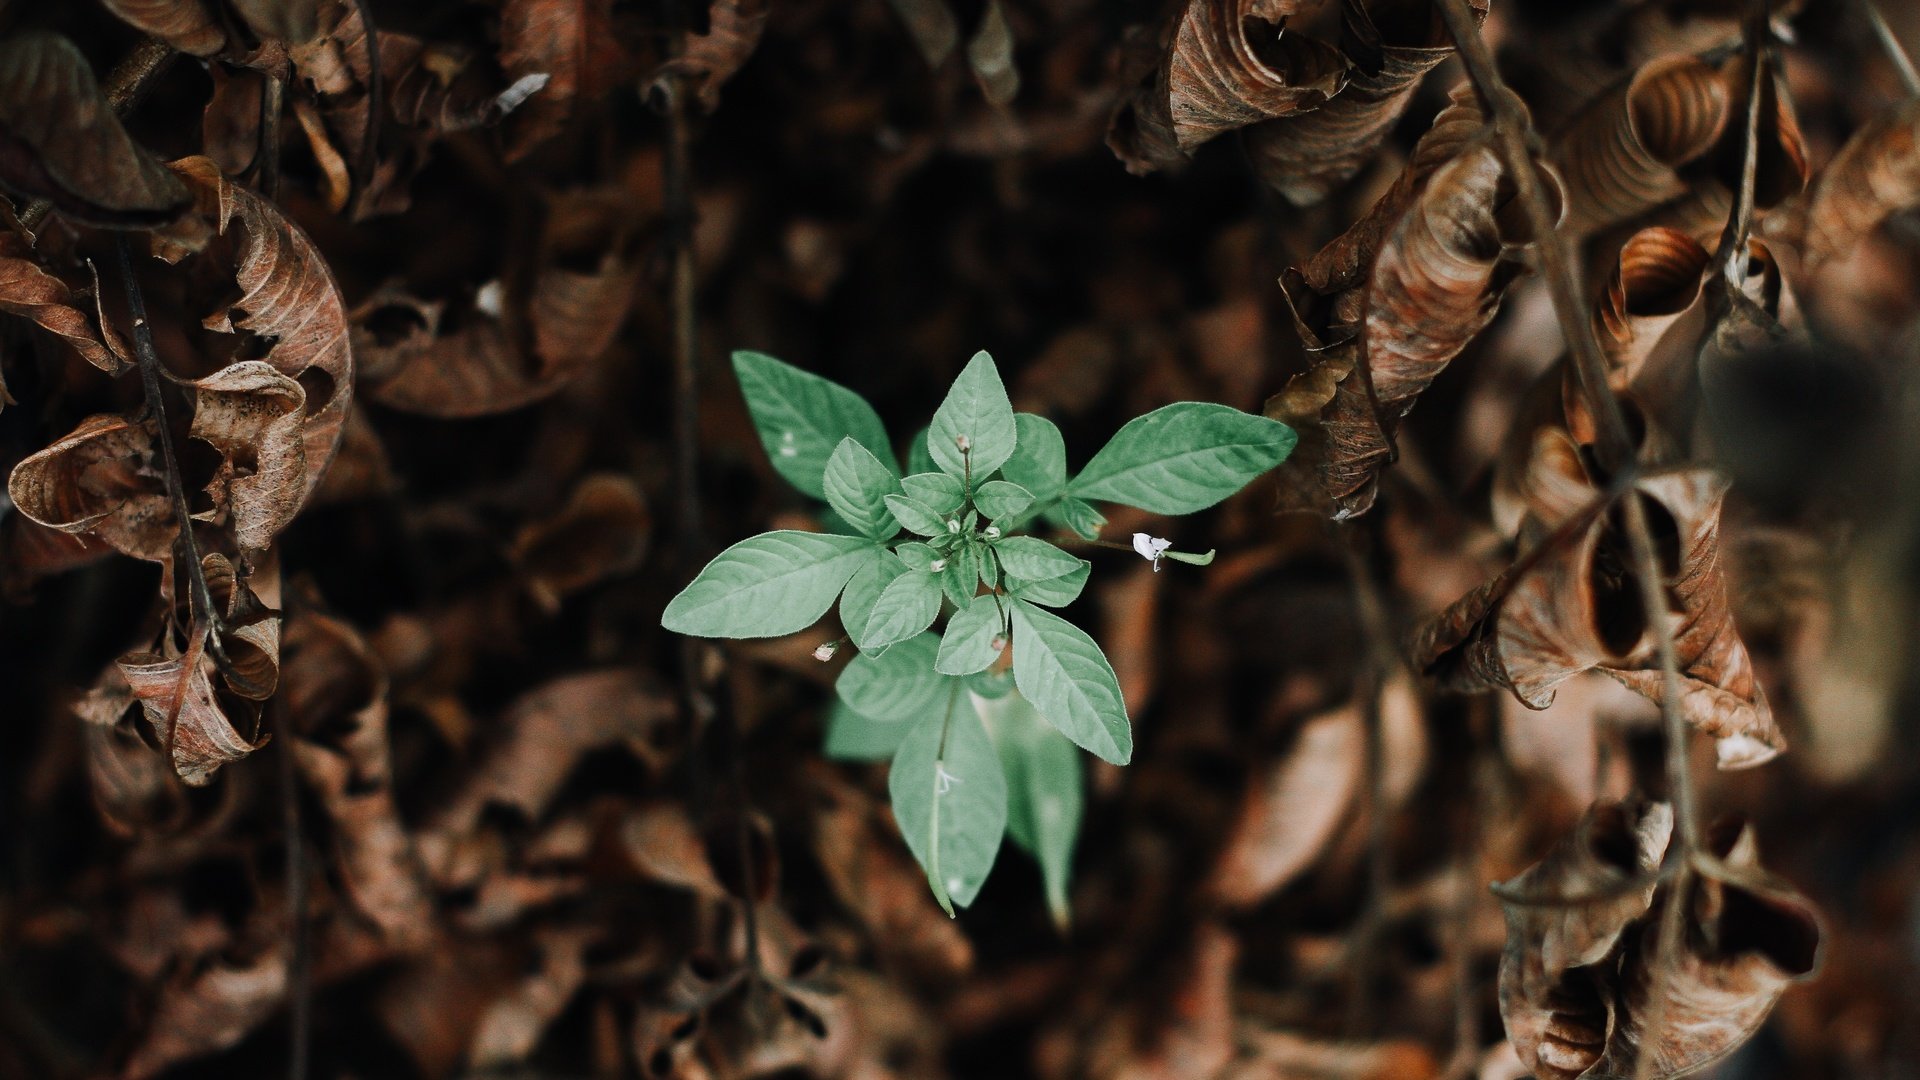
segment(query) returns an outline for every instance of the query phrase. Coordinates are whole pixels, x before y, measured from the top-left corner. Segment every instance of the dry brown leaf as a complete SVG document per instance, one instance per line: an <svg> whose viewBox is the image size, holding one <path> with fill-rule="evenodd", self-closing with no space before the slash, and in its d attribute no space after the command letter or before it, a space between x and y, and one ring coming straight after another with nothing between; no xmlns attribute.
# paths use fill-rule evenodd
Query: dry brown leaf
<svg viewBox="0 0 1920 1080"><path fill-rule="evenodd" d="M193 382L195 405L189 436L205 441L221 452L223 459L206 488L218 513L224 511L243 550L264 550L300 510L305 492L305 455L302 440L306 400L303 386L265 361L241 361Z"/></svg>
<svg viewBox="0 0 1920 1080"><path fill-rule="evenodd" d="M1244 907L1259 903L1310 866L1333 840L1358 794L1365 755L1365 723L1362 707L1357 701L1304 722L1289 753L1253 779L1210 878L1209 892L1230 907Z"/></svg>
<svg viewBox="0 0 1920 1080"><path fill-rule="evenodd" d="M0 130L12 146L0 159L0 181L13 190L52 201L54 207L75 221L110 228L139 228L167 223L192 203L189 193L159 160L131 140L102 93L87 62L71 41L51 33L31 32L8 38L0 47Z"/></svg>
<svg viewBox="0 0 1920 1080"><path fill-rule="evenodd" d="M1838 256L1848 253L1891 214L1920 204L1920 102L1913 102L1871 121L1853 134L1803 193L1761 220L1761 232L1770 240L1797 250L1806 272L1811 275Z"/></svg>
<svg viewBox="0 0 1920 1080"><path fill-rule="evenodd" d="M807 771L813 792L813 851L833 892L866 926L875 947L936 978L951 979L969 972L974 961L971 943L936 905L926 887L925 876L890 839L871 797L838 777L833 770L820 764Z"/></svg>
<svg viewBox="0 0 1920 1080"><path fill-rule="evenodd" d="M1212 1076L1227 1065L1235 1053L1232 988L1234 968L1241 949L1233 934L1217 922L1206 922L1194 927L1191 949L1174 984L1150 1004L1142 1002L1144 1017L1121 1015L1112 1019L1095 1044L1088 1073L1113 1080L1177 1080Z"/></svg>
<svg viewBox="0 0 1920 1080"><path fill-rule="evenodd" d="M500 15L501 65L515 80L541 75L548 77L542 88L518 111L509 129L507 160L516 160L561 130L580 109L612 89L623 77L628 62L612 29L611 0L508 0Z"/></svg>
<svg viewBox="0 0 1920 1080"><path fill-rule="evenodd" d="M1427 1049L1414 1041L1352 1042L1330 1042L1242 1021L1236 1035L1241 1048L1234 1062L1216 1076L1213 1080L1270 1080L1280 1076L1288 1080L1431 1080L1441 1075L1441 1068Z"/></svg>
<svg viewBox="0 0 1920 1080"><path fill-rule="evenodd" d="M8 484L10 497L23 515L38 524L66 533L92 535L123 554L160 563L170 559L177 528L163 478L155 463L157 455L149 427L116 415L95 415L84 420L74 431L13 467Z"/></svg>
<svg viewBox="0 0 1920 1080"><path fill-rule="evenodd" d="M537 966L516 986L488 1006L479 1017L467 1057L469 1066L476 1070L497 1070L524 1061L585 980L584 952L597 932L576 926L545 929L536 936Z"/></svg>
<svg viewBox="0 0 1920 1080"><path fill-rule="evenodd" d="M91 364L110 375L119 375L132 363L125 346L111 328L74 304L72 292L65 283L28 258L0 255L0 310L26 318L59 337Z"/></svg>
<svg viewBox="0 0 1920 1080"><path fill-rule="evenodd" d="M1318 203L1368 164L1406 108L1424 76L1453 54L1451 42L1435 7L1388 0L1342 0L1343 49L1354 66L1346 86L1317 109L1254 125L1245 130L1248 153L1260 178L1299 207ZM1471 8L1477 21L1485 19L1486 0L1475 0Z"/></svg>
<svg viewBox="0 0 1920 1080"><path fill-rule="evenodd" d="M1632 217L1686 193L1678 168L1703 156L1718 141L1728 122L1732 99L1719 71L1691 55L1674 55L1649 61L1618 87L1587 104L1555 137L1549 158L1564 179L1567 193L1567 229L1580 236Z"/></svg>
<svg viewBox="0 0 1920 1080"><path fill-rule="evenodd" d="M203 786L211 782L214 773L225 764L242 759L266 744L270 736L248 737L238 730L215 695L213 663L198 640L185 654L130 653L117 661L157 738L167 748L175 770L188 786Z"/></svg>
<svg viewBox="0 0 1920 1080"><path fill-rule="evenodd" d="M580 481L564 506L550 520L528 524L516 538L513 551L532 593L550 610L556 608L562 598L590 585L634 569L645 553L651 528L651 518L641 490L631 479L615 474L593 474Z"/></svg>
<svg viewBox="0 0 1920 1080"><path fill-rule="evenodd" d="M1135 173L1176 164L1203 143L1230 130L1320 107L1346 84L1348 61L1339 51L1302 34L1281 32L1281 6L1250 0L1185 0L1159 65L1114 115L1108 142Z"/></svg>
<svg viewBox="0 0 1920 1080"><path fill-rule="evenodd" d="M288 402L292 392L260 371L232 377L245 385L228 388L221 382L231 377L216 373L216 388L250 394L254 401L217 401L225 420L247 420L239 429L215 428L253 456L256 479L273 469L270 478L247 480L249 538L264 541L291 519L318 485L341 440L353 393L353 364L344 305L325 260L304 233L268 201L226 180L209 158L187 158L172 165L194 190L200 208L220 231L237 233L233 273L242 296L206 322L209 329L225 332L246 331L272 344L260 361L304 389L298 408ZM282 418L299 418L298 469L292 465L295 452Z"/></svg>
<svg viewBox="0 0 1920 1080"><path fill-rule="evenodd" d="M268 948L241 960L222 954L208 957L167 981L160 990L144 1037L130 1054L120 1074L130 1080L154 1076L179 1063L233 1047L280 1008L288 988L288 959L278 948Z"/></svg>
<svg viewBox="0 0 1920 1080"><path fill-rule="evenodd" d="M656 802L637 807L627 813L620 827L620 840L624 853L646 877L718 900L726 900L730 895L714 872L705 843L685 807L677 803Z"/></svg>
<svg viewBox="0 0 1920 1080"><path fill-rule="evenodd" d="M676 715L673 699L647 678L632 670L607 670L561 677L517 699L498 721L504 735L471 778L434 816L432 830L452 839L472 832L486 806L497 804L516 808L536 820L584 752L629 740L645 741Z"/></svg>
<svg viewBox="0 0 1920 1080"><path fill-rule="evenodd" d="M142 741L128 717L135 696L116 665L107 665L93 688L73 703L72 710L84 724L87 759L94 804L111 829L128 836L164 831L177 824L186 806L163 758Z"/></svg>
<svg viewBox="0 0 1920 1080"><path fill-rule="evenodd" d="M395 803L388 743L386 678L358 633L345 623L326 615L304 612L289 622L286 637L286 709L298 734L293 736L292 750L303 777L315 792L331 823L337 874L353 907L375 925L387 940L403 947L423 942L432 933L433 911L419 858Z"/></svg>
<svg viewBox="0 0 1920 1080"><path fill-rule="evenodd" d="M203 58L215 56L225 47L227 39L213 12L203 0L103 0L104 6L136 29L157 38L180 51Z"/></svg>
<svg viewBox="0 0 1920 1080"><path fill-rule="evenodd" d="M684 79L693 84L694 95L705 111L711 112L718 107L720 89L751 57L764 31L768 15L768 0L712 0L708 9L708 31L704 34L687 36L682 53L661 66L652 81L657 92L668 79Z"/></svg>
<svg viewBox="0 0 1920 1080"><path fill-rule="evenodd" d="M1690 879L1685 894L1667 893L1662 903L1686 902L1686 930L1675 956L1664 955L1658 943L1656 910L1623 966L1619 1018L1596 1074L1628 1077L1638 1071L1661 1080L1689 1074L1721 1059L1752 1037L1789 984L1812 977L1818 965L1822 932L1812 904L1798 892L1760 869L1752 828L1741 821L1719 822L1708 838L1707 847L1728 866L1730 873L1702 873Z"/></svg>

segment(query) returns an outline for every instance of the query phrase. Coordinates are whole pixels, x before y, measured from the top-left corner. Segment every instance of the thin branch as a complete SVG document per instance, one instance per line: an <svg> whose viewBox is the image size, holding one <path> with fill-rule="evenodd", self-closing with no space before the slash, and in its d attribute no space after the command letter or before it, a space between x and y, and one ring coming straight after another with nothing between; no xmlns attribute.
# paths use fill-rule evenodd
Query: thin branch
<svg viewBox="0 0 1920 1080"><path fill-rule="evenodd" d="M1857 0L1858 5L1881 46L1894 66L1909 98L1920 98L1920 73L1886 21L1874 0Z"/></svg>
<svg viewBox="0 0 1920 1080"><path fill-rule="evenodd" d="M269 201L277 201L281 152L281 130L285 99L285 80L278 74L269 74L262 88L258 150L256 162L259 168L257 183L260 193Z"/></svg>
<svg viewBox="0 0 1920 1080"><path fill-rule="evenodd" d="M1771 77L1771 57L1766 43L1769 33L1768 0L1755 0L1743 28L1743 49L1748 67L1748 84L1741 175L1733 209L1723 230L1716 258L1722 280L1729 290L1738 288L1744 266L1755 206L1757 179L1760 115L1765 86Z"/></svg>
<svg viewBox="0 0 1920 1080"><path fill-rule="evenodd" d="M177 54L171 47L159 41L150 39L138 46L112 70L102 85L103 95L117 116L125 116L141 99L157 77L166 69ZM51 200L39 199L32 202L18 215L17 220L30 233L36 232L53 208Z"/></svg>
<svg viewBox="0 0 1920 1080"><path fill-rule="evenodd" d="M353 200L349 215L356 215L363 207L375 166L379 135L384 113L384 79L381 64L377 29L371 14L369 0L353 0L362 25L369 60L368 89L368 114L359 155L352 168Z"/></svg>
<svg viewBox="0 0 1920 1080"><path fill-rule="evenodd" d="M310 1059L312 986L308 922L310 905L293 733L284 695L275 695L266 706L273 715L273 731L281 745L278 750L280 799L285 840L284 886L287 898L289 936L291 943L288 977L291 1028L287 1080L307 1080Z"/></svg>
<svg viewBox="0 0 1920 1080"><path fill-rule="evenodd" d="M1535 136L1524 106L1501 79L1489 48L1479 33L1466 0L1439 0L1439 7L1462 62L1491 124L1529 226L1554 306L1581 388L1591 401L1598 426L1600 462L1614 473L1630 470L1636 453L1624 415L1608 384L1608 365L1591 331L1590 318L1574 259L1556 230L1556 223L1533 166Z"/></svg>

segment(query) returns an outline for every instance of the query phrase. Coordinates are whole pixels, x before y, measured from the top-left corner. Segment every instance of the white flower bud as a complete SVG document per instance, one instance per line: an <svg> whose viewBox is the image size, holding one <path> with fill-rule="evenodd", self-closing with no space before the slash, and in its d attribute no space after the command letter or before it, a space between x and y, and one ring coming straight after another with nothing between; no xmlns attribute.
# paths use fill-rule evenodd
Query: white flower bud
<svg viewBox="0 0 1920 1080"><path fill-rule="evenodd" d="M946 568L947 564L946 559L935 559L929 564L928 568L930 572L937 573L941 572Z"/></svg>
<svg viewBox="0 0 1920 1080"><path fill-rule="evenodd" d="M958 449L964 454L969 453L971 446L970 438L965 433L957 436L955 441Z"/></svg>
<svg viewBox="0 0 1920 1080"><path fill-rule="evenodd" d="M812 652L812 656L816 661L825 662L830 661L836 653L838 648L839 642L828 642L818 645Z"/></svg>
<svg viewBox="0 0 1920 1080"><path fill-rule="evenodd" d="M1001 529L997 526L990 525L984 531L984 536L990 540L999 538L1002 534Z"/></svg>
<svg viewBox="0 0 1920 1080"><path fill-rule="evenodd" d="M1153 564L1156 573L1158 569L1161 557L1171 545L1170 540L1153 537L1143 532L1133 534L1132 543L1134 550Z"/></svg>
<svg viewBox="0 0 1920 1080"><path fill-rule="evenodd" d="M950 519L947 523L947 531L951 534L958 534L961 530L961 523L956 519Z"/></svg>

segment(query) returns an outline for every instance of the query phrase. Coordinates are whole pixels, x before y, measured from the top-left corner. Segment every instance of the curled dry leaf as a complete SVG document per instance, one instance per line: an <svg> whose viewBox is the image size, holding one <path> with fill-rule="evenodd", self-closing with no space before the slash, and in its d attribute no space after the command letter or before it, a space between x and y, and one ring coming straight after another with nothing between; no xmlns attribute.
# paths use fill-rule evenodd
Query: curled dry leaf
<svg viewBox="0 0 1920 1080"><path fill-rule="evenodd" d="M1254 777L1210 878L1209 891L1228 907L1246 907L1258 903L1311 866L1337 834L1359 790L1365 753L1365 720L1360 704L1355 702L1303 722L1290 753Z"/></svg>
<svg viewBox="0 0 1920 1080"><path fill-rule="evenodd" d="M388 742L386 677L359 634L344 621L305 611L286 626L286 709L298 734L291 734L294 760L330 819L337 874L353 907L375 925L387 940L403 947L424 941L434 921L420 860L395 803Z"/></svg>
<svg viewBox="0 0 1920 1080"><path fill-rule="evenodd" d="M675 716L673 698L638 673L627 670L609 670L562 677L519 698L499 721L504 735L471 778L435 815L432 830L451 838L471 833L486 806L497 804L516 808L536 820L584 752L629 740L645 741Z"/></svg>
<svg viewBox="0 0 1920 1080"><path fill-rule="evenodd" d="M278 683L280 664L280 578L277 560L270 558L243 578L224 555L212 552L202 558L203 575L214 603L223 612L225 629L222 638L227 663L222 673L229 690L248 700L263 701L270 697Z"/></svg>
<svg viewBox="0 0 1920 1080"><path fill-rule="evenodd" d="M264 550L300 510L305 493L306 467L302 440L307 396L301 384L264 361L240 361L193 382L195 405L189 436L203 440L219 450L223 458L207 487L216 507L226 509L239 545L248 550Z"/></svg>
<svg viewBox="0 0 1920 1080"><path fill-rule="evenodd" d="M1246 0L1186 0L1174 23L1171 40L1157 69L1116 112L1109 141L1132 171L1145 172L1179 163L1199 145L1229 130L1318 108L1345 86L1348 63L1339 51L1299 33L1285 33L1279 24L1292 5Z"/></svg>
<svg viewBox="0 0 1920 1080"><path fill-rule="evenodd" d="M641 490L631 479L615 474L594 474L582 480L560 511L550 520L528 524L514 541L514 556L524 571L530 590L549 608L557 607L561 598L588 586L632 569L644 556L652 522Z"/></svg>
<svg viewBox="0 0 1920 1080"><path fill-rule="evenodd" d="M162 985L143 1039L131 1052L120 1074L132 1080L158 1075L173 1065L232 1047L280 1008L288 988L288 959L278 948L268 948L241 960L222 955L210 956L176 975Z"/></svg>
<svg viewBox="0 0 1920 1080"><path fill-rule="evenodd" d="M682 52L660 67L652 82L657 92L663 90L666 82L673 79L687 80L704 111L711 112L718 106L720 89L747 61L757 47L768 17L768 0L713 0L708 9L708 30L706 34L688 36Z"/></svg>
<svg viewBox="0 0 1920 1080"><path fill-rule="evenodd" d="M73 703L72 710L84 724L88 771L95 805L110 828L125 836L164 831L178 823L186 806L163 758L146 745L127 718L135 695L116 665L108 665L90 690Z"/></svg>
<svg viewBox="0 0 1920 1080"><path fill-rule="evenodd" d="M501 65L516 80L541 74L548 78L542 89L517 111L509 128L507 159L516 160L561 130L578 110L611 90L622 78L628 63L612 27L611 0L508 0L500 15Z"/></svg>
<svg viewBox="0 0 1920 1080"><path fill-rule="evenodd" d="M1611 993L1612 968L1599 967L1615 952L1623 936L1651 907L1657 886L1651 872L1660 865L1671 836L1673 817L1666 803L1634 805L1595 804L1571 833L1540 861L1500 888L1508 932L1499 972L1499 1002L1508 1037L1529 1071L1548 1080L1566 1080L1583 1075L1599 1061L1620 1017Z"/></svg>
<svg viewBox="0 0 1920 1080"><path fill-rule="evenodd" d="M190 194L159 160L133 142L121 125L80 51L62 36L34 31L0 42L0 132L12 146L0 159L0 182L16 192L50 200L55 208L78 222L110 228L138 228L166 224L192 203Z"/></svg>
<svg viewBox="0 0 1920 1080"><path fill-rule="evenodd" d="M537 937L533 970L508 992L488 1005L479 1017L468 1056L469 1067L480 1071L495 1070L524 1061L585 980L586 970L584 953L595 932L578 926L545 929Z"/></svg>
<svg viewBox="0 0 1920 1080"><path fill-rule="evenodd" d="M1564 179L1567 193L1567 227L1580 236L1627 219L1683 195L1687 190L1678 173L1679 167L1703 156L1719 139L1728 121L1732 100L1724 80L1714 68L1690 54L1650 60L1613 91L1592 100L1555 136L1549 158Z"/></svg>
<svg viewBox="0 0 1920 1080"><path fill-rule="evenodd" d="M1806 191L1761 221L1761 231L1768 239L1798 251L1800 262L1809 275L1831 260L1850 251L1891 214L1920 204L1920 102L1913 102L1873 120L1852 135Z"/></svg>
<svg viewBox="0 0 1920 1080"><path fill-rule="evenodd" d="M1822 933L1814 908L1804 896L1760 869L1752 827L1735 820L1716 823L1706 846L1725 864L1726 871L1704 871L1690 878L1683 892L1667 892L1662 903L1686 903L1685 930L1680 948L1670 957L1658 949L1657 912L1649 917L1635 949L1624 962L1619 993L1620 1015L1597 1072L1602 1075L1672 1077L1689 1074L1724 1057L1752 1037L1789 984L1809 978L1817 970Z"/></svg>
<svg viewBox="0 0 1920 1080"><path fill-rule="evenodd" d="M66 533L94 536L116 550L136 558L164 562L170 557L177 528L162 474L156 466L156 450L150 428L117 415L95 415L84 420L74 431L16 465L9 476L8 491L21 514L41 525Z"/></svg>
<svg viewBox="0 0 1920 1080"><path fill-rule="evenodd" d="M168 750L174 769L189 786L206 786L221 766L241 759L267 743L269 735L257 739L241 734L217 698L213 681L214 666L198 640L185 654L131 653L116 661L157 737Z"/></svg>
<svg viewBox="0 0 1920 1080"><path fill-rule="evenodd" d="M1664 695L1664 680L1654 659L1649 623L1640 606L1617 509L1587 475L1576 444L1563 428L1543 428L1538 432L1526 490L1530 511L1520 530L1527 552L1508 572L1458 601L1421 631L1413 647L1417 664L1443 684L1468 693L1504 687L1531 708L1546 708L1562 681L1595 668L1658 703ZM1715 737L1721 768L1745 768L1762 763L1784 750L1784 742L1733 622L1719 552L1719 523L1727 482L1710 469L1684 469L1644 475L1634 486L1666 551L1661 563L1673 609L1660 614L1670 625L1678 653L1683 710L1690 723Z"/></svg>
<svg viewBox="0 0 1920 1080"><path fill-rule="evenodd" d="M0 253L0 310L28 319L60 338L91 364L110 375L119 375L132 363L124 344L96 313L90 314L75 306L72 292L65 283L28 258ZM0 244L0 251L10 250Z"/></svg>
<svg viewBox="0 0 1920 1080"><path fill-rule="evenodd" d="M626 815L620 826L621 848L642 874L653 880L683 888L715 900L726 900L730 894L715 874L705 843L685 807L675 803L659 802L636 807Z"/></svg>
<svg viewBox="0 0 1920 1080"><path fill-rule="evenodd" d="M102 0L105 7L131 26L166 43L179 51L203 58L215 56L226 46L226 35L220 26L213 11L204 0Z"/></svg>
<svg viewBox="0 0 1920 1080"><path fill-rule="evenodd" d="M1343 49L1353 65L1347 85L1318 108L1250 126L1245 132L1248 153L1260 178L1296 205L1314 205L1359 172L1372 158L1407 106L1423 77L1454 51L1436 7L1393 0L1343 0ZM1472 11L1477 21L1485 19L1486 0L1474 0Z"/></svg>

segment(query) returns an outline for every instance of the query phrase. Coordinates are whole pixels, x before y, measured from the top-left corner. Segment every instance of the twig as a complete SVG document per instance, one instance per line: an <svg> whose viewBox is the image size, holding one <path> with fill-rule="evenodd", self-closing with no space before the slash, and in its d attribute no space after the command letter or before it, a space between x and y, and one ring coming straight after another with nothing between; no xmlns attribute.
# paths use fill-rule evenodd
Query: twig
<svg viewBox="0 0 1920 1080"><path fill-rule="evenodd" d="M158 75L162 73L177 54L172 48L160 41L149 39L138 46L111 71L102 86L103 94L116 115L123 116L137 104ZM49 199L33 200L16 218L28 232L35 232L54 207Z"/></svg>
<svg viewBox="0 0 1920 1080"><path fill-rule="evenodd" d="M1909 98L1920 98L1920 71L1916 71L1915 65L1888 25L1874 0L1857 0L1858 5L1881 46L1894 66Z"/></svg>
<svg viewBox="0 0 1920 1080"><path fill-rule="evenodd" d="M1723 230L1716 259L1723 282L1728 290L1737 289L1742 275L1755 206L1758 159L1760 112L1764 86L1771 75L1771 59L1765 42L1769 33L1768 0L1756 0L1743 28L1743 48L1749 72L1741 175L1733 209Z"/></svg>
<svg viewBox="0 0 1920 1080"><path fill-rule="evenodd" d="M1534 173L1529 152L1531 126L1521 106L1503 83L1464 0L1439 0L1439 5L1473 85L1486 106L1533 231L1559 319L1582 386L1599 424L1601 462L1616 476L1634 474L1638 465L1620 406L1608 387L1605 364L1582 304L1572 258L1558 234ZM1678 907L1686 893L1690 868L1700 843L1690 767L1688 724L1681 709L1677 651L1668 619L1668 599L1645 510L1639 497L1624 498L1625 522L1644 614L1654 637L1662 675L1662 713L1666 737L1666 765L1678 841L1667 854L1677 865L1676 880L1670 885L1669 906ZM1680 944L1678 915L1671 913L1663 920L1658 955L1665 961ZM1655 1039L1661 1017L1655 1013L1642 1046ZM1652 1059L1643 1053L1636 1063L1636 1074L1644 1075ZM1662 962L1657 968L1663 974L1671 965Z"/></svg>
<svg viewBox="0 0 1920 1080"><path fill-rule="evenodd" d="M1473 920L1479 894L1472 881L1481 863L1484 821L1481 809L1491 795L1493 765L1489 746L1491 723L1489 700L1483 695L1468 702L1468 797L1461 815L1462 840L1455 856L1454 893L1447 944L1454 991L1454 1050L1445 1075L1451 1080L1462 1080L1476 1073L1482 1037L1472 934Z"/></svg>
<svg viewBox="0 0 1920 1080"><path fill-rule="evenodd" d="M258 189L268 201L277 201L281 151L281 129L285 98L285 80L278 74L269 74L262 88L258 159Z"/></svg>
<svg viewBox="0 0 1920 1080"><path fill-rule="evenodd" d="M192 517L168 424L161 373L142 292L132 266L129 241L124 233L115 235L118 263L133 322L133 338L148 413L156 426L156 437L161 447L166 486L178 529L175 554L176 574L186 574L191 605L198 610L193 617L196 624L204 620L211 638L218 639L221 619L207 583L192 526Z"/></svg>
<svg viewBox="0 0 1920 1080"><path fill-rule="evenodd" d="M273 733L282 744L278 751L280 798L285 839L284 886L286 891L291 949L288 975L291 1031L287 1080L306 1080L310 1061L312 984L308 930L309 898L293 734L284 695L275 695L266 705L273 717Z"/></svg>
<svg viewBox="0 0 1920 1080"><path fill-rule="evenodd" d="M1525 108L1506 86L1464 0L1439 0L1439 7L1462 62L1487 114L1528 222L1554 306L1581 388L1594 405L1602 464L1615 473L1630 470L1636 452L1622 410L1608 387L1608 365L1593 335L1575 263L1555 228L1555 221L1534 170L1531 143L1536 140Z"/></svg>
<svg viewBox="0 0 1920 1080"><path fill-rule="evenodd" d="M1383 700L1397 660L1390 644L1396 637L1390 629L1386 609L1361 548L1362 534L1356 527L1342 528L1342 554L1347 564L1360 621L1367 638L1366 669L1363 679L1365 732L1364 771L1368 802L1367 837L1367 893L1349 960L1350 990L1347 1025L1350 1036L1365 1035L1364 1024L1368 1011L1374 958L1384 907L1391 885L1391 854L1388 841Z"/></svg>
<svg viewBox="0 0 1920 1080"><path fill-rule="evenodd" d="M355 215L363 208L366 195L371 182L384 110L384 80L380 59L378 35L370 10L369 0L353 0L360 19L367 48L369 65L368 86L368 114L358 161L354 163L352 180L354 193L350 216Z"/></svg>

